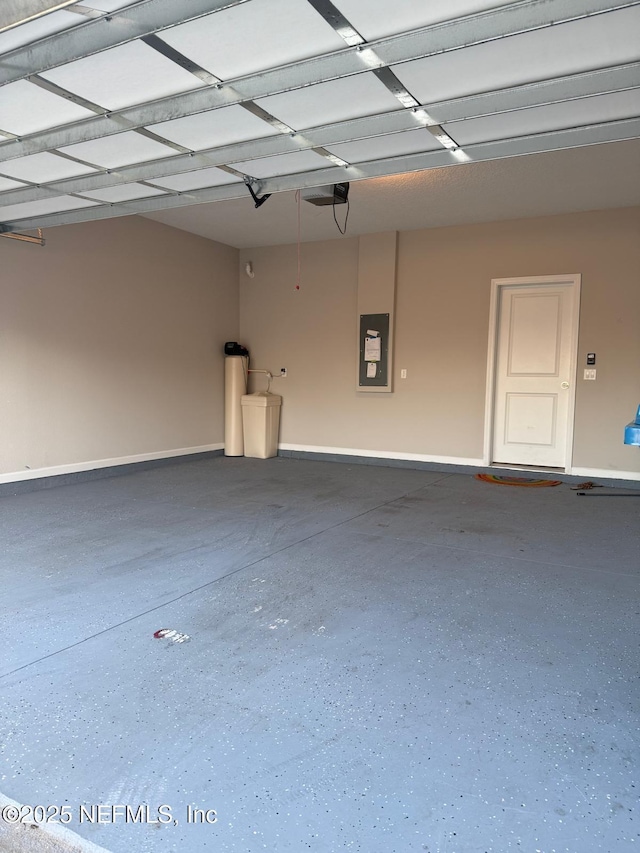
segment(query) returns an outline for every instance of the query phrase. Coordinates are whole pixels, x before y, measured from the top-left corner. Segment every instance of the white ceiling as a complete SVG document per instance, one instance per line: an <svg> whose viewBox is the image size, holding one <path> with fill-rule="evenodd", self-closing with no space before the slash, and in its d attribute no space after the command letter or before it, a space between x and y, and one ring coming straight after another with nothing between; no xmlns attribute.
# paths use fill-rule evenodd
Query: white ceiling
<svg viewBox="0 0 640 853"><path fill-rule="evenodd" d="M640 181L629 177L640 174L640 141L629 141L424 171L361 181L351 185L347 236L390 230L410 230L476 222L503 220L640 204ZM273 195L258 211L249 198L238 199L146 214L149 218L239 248L294 243L297 238L297 205L294 191ZM330 207L317 207L301 201L301 237L304 242L340 238ZM341 226L344 222L345 206L338 206L335 213Z"/></svg>
<svg viewBox="0 0 640 853"><path fill-rule="evenodd" d="M10 232L138 213L239 247L293 241L297 215L293 190L345 181L351 182L349 233L479 221L640 203L638 144L640 130L640 0L430 0L134 0L70 0L62 10L57 0L22 0L0 10L0 229ZM336 234L332 210L302 204L303 239L322 239ZM273 194L261 209L255 211L246 183L258 194Z"/></svg>

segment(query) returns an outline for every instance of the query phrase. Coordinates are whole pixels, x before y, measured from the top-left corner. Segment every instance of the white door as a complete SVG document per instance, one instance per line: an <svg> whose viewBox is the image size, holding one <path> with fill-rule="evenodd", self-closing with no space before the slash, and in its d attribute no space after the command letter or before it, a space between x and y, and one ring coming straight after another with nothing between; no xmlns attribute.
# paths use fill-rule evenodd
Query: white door
<svg viewBox="0 0 640 853"><path fill-rule="evenodd" d="M564 277L541 284L539 280L521 280L528 283L498 286L497 341L494 403L492 461L497 463L564 468L569 464L568 451L571 445L570 431L572 427L577 319L578 277Z"/></svg>

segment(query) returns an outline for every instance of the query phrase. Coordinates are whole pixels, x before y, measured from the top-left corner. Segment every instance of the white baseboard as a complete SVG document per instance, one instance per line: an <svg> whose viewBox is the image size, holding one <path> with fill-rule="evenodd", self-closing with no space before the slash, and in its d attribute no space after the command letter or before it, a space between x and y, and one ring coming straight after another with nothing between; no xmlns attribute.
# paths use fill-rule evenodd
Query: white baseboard
<svg viewBox="0 0 640 853"><path fill-rule="evenodd" d="M223 449L224 443L220 442L208 445L174 449L127 456L102 459L34 469L28 469L0 474L0 484L5 483L19 482L34 479L61 475L142 462L182 456Z"/></svg>
<svg viewBox="0 0 640 853"><path fill-rule="evenodd" d="M640 472L622 471L611 469L600 469L580 467L572 467L571 474L577 476L582 476L595 479L600 478L617 479L635 481L640 481Z"/></svg>
<svg viewBox="0 0 640 853"><path fill-rule="evenodd" d="M0 474L0 484L16 482L124 465L220 450L224 449L224 443L220 442L207 445L173 449L155 452L81 462L35 469L28 469ZM325 446L282 443L278 448L283 450L334 455L339 455L452 465L472 466L481 468L486 467L483 458L468 458L464 457L409 453L394 451L383 451ZM640 472L580 467L573 467L569 473L575 476L595 479L600 478L640 481Z"/></svg>
<svg viewBox="0 0 640 853"><path fill-rule="evenodd" d="M474 458L456 457L388 451L366 450L355 448L346 448L327 446L317 446L283 443L279 445L279 449L283 450L314 453L320 453L332 455L343 455L406 461L425 462L443 464L473 466L481 467L483 463L481 458Z"/></svg>
<svg viewBox="0 0 640 853"><path fill-rule="evenodd" d="M377 451L349 448L281 443L278 448L282 450L333 455L341 455L396 460L423 462L450 465L471 466L481 468L489 467L483 458L472 458L385 451ZM601 478L640 481L640 473L636 472L605 469L575 467L565 473L573 476L586 477L594 479ZM502 466L506 468L517 468L517 466ZM519 470L532 471L528 467Z"/></svg>

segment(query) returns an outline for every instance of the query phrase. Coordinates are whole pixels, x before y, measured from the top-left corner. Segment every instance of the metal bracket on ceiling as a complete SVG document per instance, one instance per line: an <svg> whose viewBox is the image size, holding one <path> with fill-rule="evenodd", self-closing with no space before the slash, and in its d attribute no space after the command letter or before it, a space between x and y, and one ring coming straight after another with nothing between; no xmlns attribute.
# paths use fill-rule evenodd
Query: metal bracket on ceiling
<svg viewBox="0 0 640 853"><path fill-rule="evenodd" d="M259 208L271 196L270 192L259 197L252 187L254 183L258 189L258 193L260 191L261 183L247 176L246 175L244 181L255 203L255 209Z"/></svg>
<svg viewBox="0 0 640 853"><path fill-rule="evenodd" d="M42 246L46 246L46 241L42 235L42 229L38 228L38 237L25 234L12 232L8 231L7 226L0 223L0 237L2 237L30 243Z"/></svg>

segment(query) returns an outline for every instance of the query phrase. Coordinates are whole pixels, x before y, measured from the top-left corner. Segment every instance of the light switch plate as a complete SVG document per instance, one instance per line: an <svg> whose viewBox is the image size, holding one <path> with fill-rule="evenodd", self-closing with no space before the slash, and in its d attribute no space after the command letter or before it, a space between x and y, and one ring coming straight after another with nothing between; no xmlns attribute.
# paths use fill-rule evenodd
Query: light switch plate
<svg viewBox="0 0 640 853"><path fill-rule="evenodd" d="M406 379L407 377L407 369L401 369L400 376L401 379Z"/></svg>
<svg viewBox="0 0 640 853"><path fill-rule="evenodd" d="M584 372L584 380L596 380L596 369L585 369Z"/></svg>

